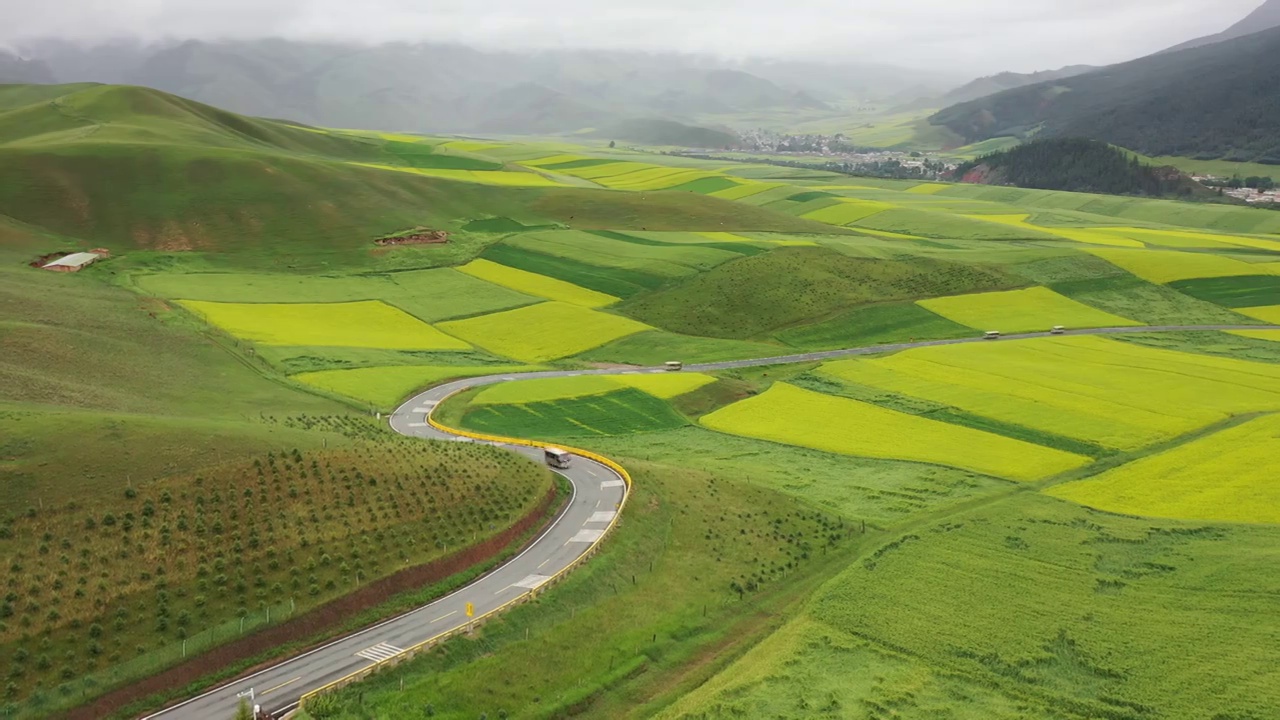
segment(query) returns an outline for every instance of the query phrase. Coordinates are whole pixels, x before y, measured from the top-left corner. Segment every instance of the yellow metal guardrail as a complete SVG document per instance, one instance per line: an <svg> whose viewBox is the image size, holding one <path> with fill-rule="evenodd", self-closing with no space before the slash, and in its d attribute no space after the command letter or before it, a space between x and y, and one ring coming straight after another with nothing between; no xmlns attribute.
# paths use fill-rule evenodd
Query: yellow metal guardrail
<svg viewBox="0 0 1280 720"><path fill-rule="evenodd" d="M308 701L322 694L362 680L386 667L393 666L413 657L462 632L469 632L473 626L506 611L513 606L535 598L543 589L557 582L596 553L599 547L617 524L631 494L632 479L624 467L607 457L582 449L558 445L554 446L604 465L617 474L625 483L626 491L615 515L599 538L586 551L570 564L551 576L535 590L531 590L492 610L474 618L464 626L443 632L411 647L398 654L324 685L301 696L299 706L304 708ZM437 403L427 415L427 420L433 428L444 433L481 441L541 448L548 447L549 443L472 432L443 425L434 419L434 410L453 397L470 388L464 388L448 395Z"/></svg>

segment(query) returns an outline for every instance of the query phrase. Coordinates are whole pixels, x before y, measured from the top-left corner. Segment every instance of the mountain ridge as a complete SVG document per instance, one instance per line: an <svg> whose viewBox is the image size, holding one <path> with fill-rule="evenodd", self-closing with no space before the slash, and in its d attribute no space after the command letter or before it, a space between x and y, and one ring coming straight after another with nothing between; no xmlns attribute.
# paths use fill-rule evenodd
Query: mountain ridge
<svg viewBox="0 0 1280 720"><path fill-rule="evenodd" d="M1280 0L1268 0L1247 16L1220 33L1193 39L1167 49L1163 52L1175 52L1230 40L1270 29L1276 27L1280 27Z"/></svg>
<svg viewBox="0 0 1280 720"><path fill-rule="evenodd" d="M436 133L485 132L502 134L571 132L630 119L655 117L684 123L705 124L708 116L766 112L823 111L856 95L887 96L902 91L891 75L926 85L934 81L929 73L876 66L849 66L755 61L731 62L690 55L585 50L493 51L440 43L395 43L367 46L340 43L275 40L209 42L192 40L153 46L119 41L86 48L59 41L42 40L30 42L24 51L53 68L58 82L93 81L147 86L252 116L283 117L321 126Z"/></svg>
<svg viewBox="0 0 1280 720"><path fill-rule="evenodd" d="M932 124L945 126L971 143L998 137L1083 137L1128 148L1149 156L1176 156L1280 164L1280 97L1276 92L1280 71L1273 58L1280 56L1280 27L1236 39L1175 52L1154 55L1068 78L1014 89L944 109L928 119Z"/></svg>

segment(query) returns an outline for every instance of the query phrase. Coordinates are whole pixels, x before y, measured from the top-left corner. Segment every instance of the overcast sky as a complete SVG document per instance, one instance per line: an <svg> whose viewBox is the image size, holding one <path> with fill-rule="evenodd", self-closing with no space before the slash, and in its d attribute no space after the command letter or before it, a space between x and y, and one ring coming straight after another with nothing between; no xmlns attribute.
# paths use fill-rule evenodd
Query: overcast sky
<svg viewBox="0 0 1280 720"><path fill-rule="evenodd" d="M113 36L199 39L278 37L362 41L454 41L489 47L592 47L686 51L729 56L762 56L876 60L891 64L974 73L1035 70L1080 63L1104 64L1138 57L1191 38L1219 32L1261 4L1262 0L731 0L0 0L0 41L15 44L29 37L54 36L90 40Z"/></svg>

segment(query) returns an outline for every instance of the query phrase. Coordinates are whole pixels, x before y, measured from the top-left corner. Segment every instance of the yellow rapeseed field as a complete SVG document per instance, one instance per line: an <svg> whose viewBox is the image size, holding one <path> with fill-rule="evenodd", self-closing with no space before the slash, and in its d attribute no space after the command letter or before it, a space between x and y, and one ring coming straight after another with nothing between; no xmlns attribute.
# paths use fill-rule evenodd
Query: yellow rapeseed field
<svg viewBox="0 0 1280 720"><path fill-rule="evenodd" d="M1270 323L1280 325L1280 306L1266 306L1262 307L1258 307L1237 309L1237 311L1245 315Z"/></svg>
<svg viewBox="0 0 1280 720"><path fill-rule="evenodd" d="M1097 337L1072 337L1030 341L919 348L881 359L839 361L823 365L822 372L855 383L942 403L971 413L1117 449L1130 450L1160 442L1241 413L1280 409L1280 366L1152 348Z"/></svg>
<svg viewBox="0 0 1280 720"><path fill-rule="evenodd" d="M1280 416L1269 415L1223 431L1158 455L1145 458L1089 479L1050 488L1048 494L1109 512L1160 517L1252 523L1280 523L1280 485L1275 476L1276 458L1280 457Z"/></svg>
<svg viewBox="0 0 1280 720"><path fill-rule="evenodd" d="M847 200L837 204L807 213L803 217L817 221L835 225L847 225L866 218L883 211L891 209L896 206L880 202Z"/></svg>
<svg viewBox="0 0 1280 720"><path fill-rule="evenodd" d="M779 382L761 395L729 405L700 419L704 426L718 431L844 454L947 465L1014 480L1036 480L1085 465L1088 458L981 431L884 409L867 403L822 394Z"/></svg>
<svg viewBox="0 0 1280 720"><path fill-rule="evenodd" d="M653 328L634 320L561 302L547 302L524 308L439 324L440 329L497 354L526 362L540 362L572 356L620 338Z"/></svg>
<svg viewBox="0 0 1280 720"><path fill-rule="evenodd" d="M937 298L919 301L919 305L952 321L980 330L997 330L1008 333L1046 331L1056 324L1076 328L1105 327L1130 327L1144 324L1090 307L1043 287L1034 287L1029 289Z"/></svg>
<svg viewBox="0 0 1280 720"><path fill-rule="evenodd" d="M468 343L446 334L396 308L379 301L312 304L223 303L185 300L180 303L211 323L233 335L250 341L269 345L300 346L359 347L401 350L466 350L472 348Z"/></svg>
<svg viewBox="0 0 1280 720"><path fill-rule="evenodd" d="M937 183L924 183L926 184L917 185L905 191L912 194L919 194L930 195L939 193L947 189L952 186L947 184Z"/></svg>
<svg viewBox="0 0 1280 720"><path fill-rule="evenodd" d="M619 298L585 288L560 280L482 259L478 259L458 269L462 272L477 278L521 292L551 300L556 300L591 308L604 307L618 302Z"/></svg>
<svg viewBox="0 0 1280 720"><path fill-rule="evenodd" d="M1089 252L1110 262L1148 281L1163 284L1185 279L1277 274L1276 269L1266 264L1252 264L1220 255L1159 250L1140 250L1097 248L1089 248Z"/></svg>
<svg viewBox="0 0 1280 720"><path fill-rule="evenodd" d="M784 185L776 183L747 182L742 185L715 192L711 194L712 196L729 200L739 200L768 191Z"/></svg>
<svg viewBox="0 0 1280 720"><path fill-rule="evenodd" d="M619 375L609 377L625 386L637 389L659 398L668 399L680 396L717 381L714 377L700 373L680 372L682 373Z"/></svg>

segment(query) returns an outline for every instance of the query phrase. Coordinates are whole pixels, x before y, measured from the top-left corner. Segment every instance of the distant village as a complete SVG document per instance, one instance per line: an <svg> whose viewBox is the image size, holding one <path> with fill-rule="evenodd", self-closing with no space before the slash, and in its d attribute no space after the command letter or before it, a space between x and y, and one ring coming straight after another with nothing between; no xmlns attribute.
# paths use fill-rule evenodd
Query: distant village
<svg viewBox="0 0 1280 720"><path fill-rule="evenodd" d="M755 155L771 156L758 159L769 164L818 169L854 175L903 179L935 180L943 177L957 166L956 162L917 152L866 149L855 146L842 134L827 135L817 134L785 134L762 129L739 132L739 139L732 151ZM723 153L723 150L689 150L675 153L690 156L714 157L716 153Z"/></svg>
<svg viewBox="0 0 1280 720"><path fill-rule="evenodd" d="M1280 207L1280 188L1276 187L1275 181L1270 177L1265 176L1244 178L1235 177L1229 178L1207 175L1192 175L1193 180L1209 187L1216 188L1225 196L1240 200L1250 204L1265 204Z"/></svg>

